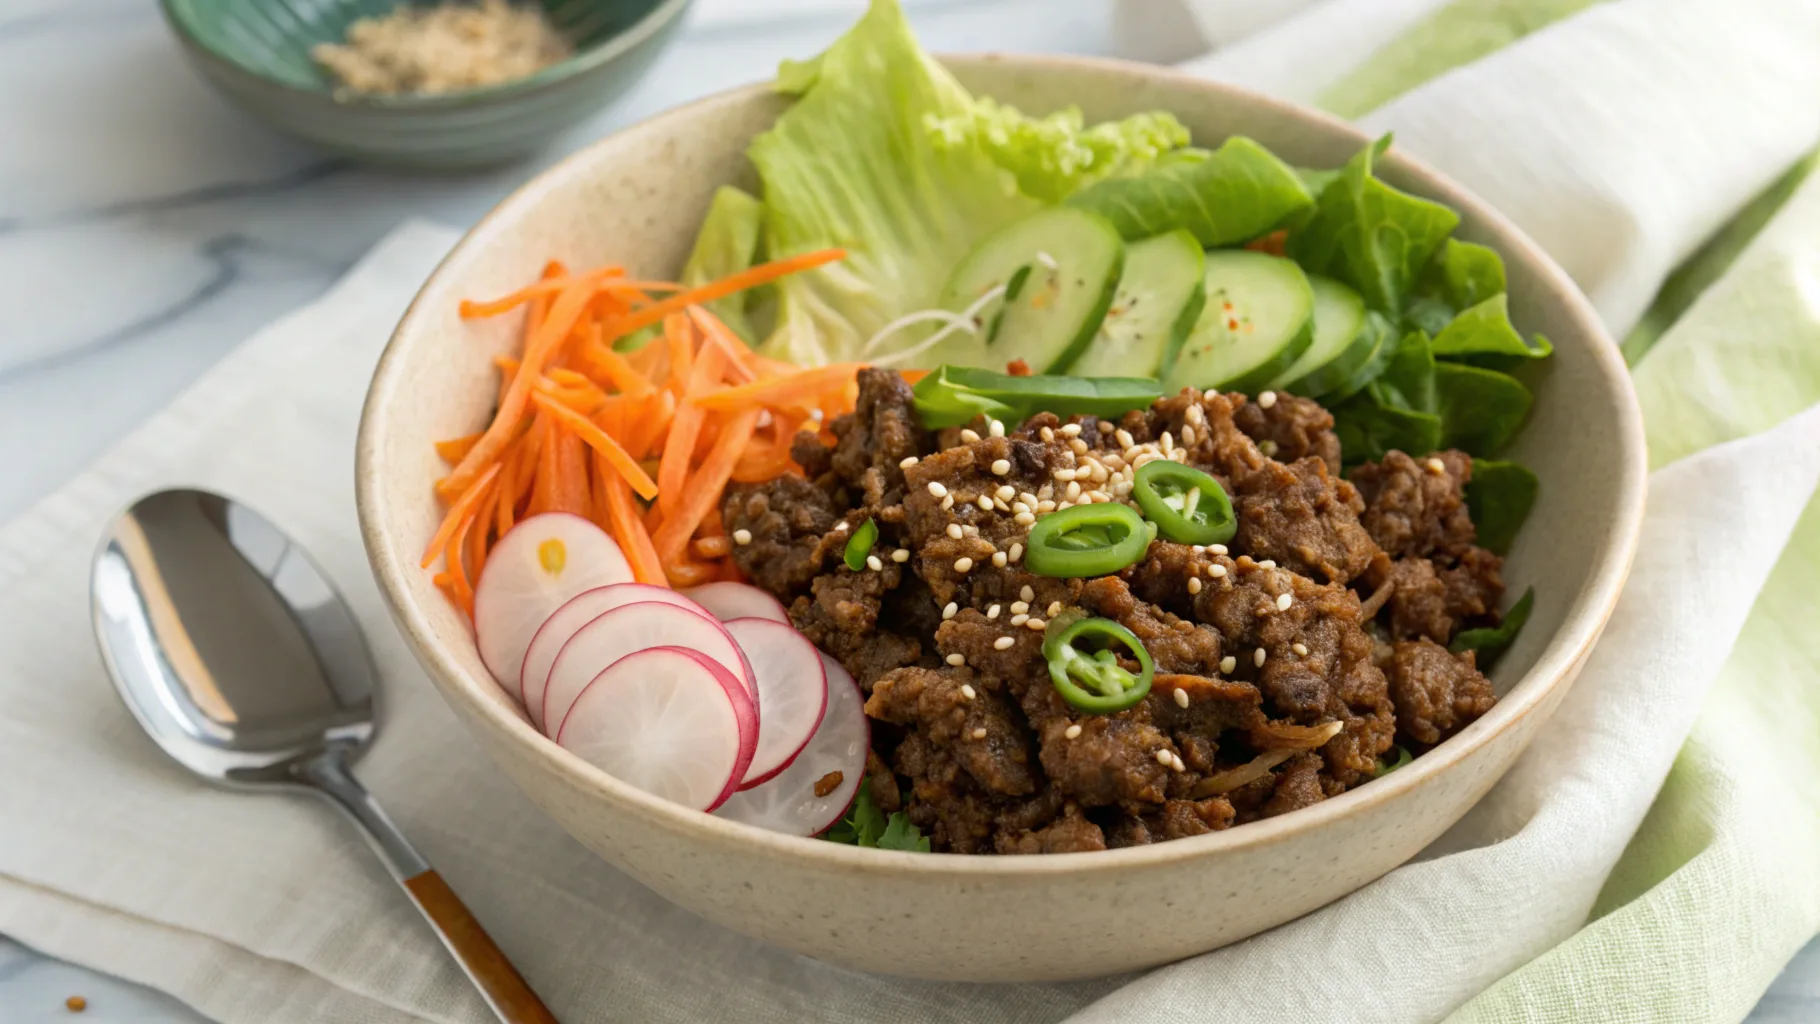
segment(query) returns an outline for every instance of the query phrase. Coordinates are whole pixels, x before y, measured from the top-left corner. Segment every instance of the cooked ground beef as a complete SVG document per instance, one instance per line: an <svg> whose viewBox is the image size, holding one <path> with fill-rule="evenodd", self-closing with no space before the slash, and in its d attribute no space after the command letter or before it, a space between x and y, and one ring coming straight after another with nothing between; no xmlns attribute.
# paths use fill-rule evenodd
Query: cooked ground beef
<svg viewBox="0 0 1820 1024"><path fill-rule="evenodd" d="M804 473L731 489L721 511L728 530L750 530L752 540L733 549L738 568L785 603L797 627L856 676L875 724L867 774L881 811L903 810L940 851L1009 854L1107 849L1196 835L1307 806L1371 779L1398 740L1424 750L1481 716L1496 698L1470 655L1452 656L1443 646L1463 627L1494 623L1502 587L1499 558L1477 546L1463 496L1471 460L1458 452L1389 456L1342 479L1331 415L1311 400L1279 394L1267 408L1237 395L1185 391L1114 421L1040 414L1023 423L925 431L916 418L911 390L894 371L862 370L856 412L797 439L792 453ZM1137 464L1163 456L1211 473L1231 495L1239 529L1228 546L1196 547L1156 540L1141 561L1113 576L1063 580L1028 573L1021 558L1032 520L1071 503L1124 499ZM1083 714L1060 697L1041 651L1046 621L1073 613L1113 619L1137 636L1157 666L1150 695L1116 715ZM849 571L840 558L851 532L870 518L879 525L880 570Z"/></svg>

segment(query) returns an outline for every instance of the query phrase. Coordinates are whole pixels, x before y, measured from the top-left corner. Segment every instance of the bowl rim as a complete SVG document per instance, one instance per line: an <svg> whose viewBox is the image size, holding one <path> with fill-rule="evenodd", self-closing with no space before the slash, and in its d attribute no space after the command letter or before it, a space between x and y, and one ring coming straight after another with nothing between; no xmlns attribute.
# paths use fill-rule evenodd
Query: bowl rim
<svg viewBox="0 0 1820 1024"><path fill-rule="evenodd" d="M659 0L649 11L629 26L560 62L523 77L490 85L444 93L373 94L352 92L340 96L333 86L310 88L278 78L262 68L244 62L204 41L185 17L176 10L179 0L159 0L159 10L187 52L217 73L235 75L260 87L313 104L320 110L415 112L444 112L547 93L638 48L667 27L684 12L693 0Z"/></svg>
<svg viewBox="0 0 1820 1024"><path fill-rule="evenodd" d="M425 297L449 263L480 244L521 206L572 174L597 148L662 120L684 118L718 105L746 103L771 91L767 81L721 91L654 115L585 146L525 182L472 226L438 264L413 298L378 359L362 411L356 446L356 511L369 561L388 607L424 670L448 698L464 700L491 728L573 786L637 815L642 824L685 840L738 845L747 857L788 859L800 865L872 877L901 877L907 872L930 879L1031 880L1085 871L1158 869L1228 851L1274 846L1405 797L1448 771L1545 706L1573 681L1616 606L1640 540L1647 473L1642 413L1626 365L1590 302L1561 267L1519 228L1475 194L1393 145L1379 160L1423 180L1423 194L1467 212L1510 238L1514 253L1534 265L1544 287L1595 344L1591 354L1619 405L1619 500L1608 525L1605 550L1574 610L1529 669L1484 716L1397 772L1291 813L1211 833L1137 847L1025 857L978 854L925 854L863 848L769 831L679 806L619 781L556 745L482 689L497 682L473 678L433 641L428 621L403 580L419 561L380 528L385 499L375 480L383 459L379 410L385 395L399 386L401 340L426 316ZM1368 145L1374 138L1328 113L1167 67L1107 58L1050 54L942 53L935 58L948 68L1011 63L1057 71L1098 70L1157 78L1201 90L1218 101L1239 99L1284 118L1313 121Z"/></svg>

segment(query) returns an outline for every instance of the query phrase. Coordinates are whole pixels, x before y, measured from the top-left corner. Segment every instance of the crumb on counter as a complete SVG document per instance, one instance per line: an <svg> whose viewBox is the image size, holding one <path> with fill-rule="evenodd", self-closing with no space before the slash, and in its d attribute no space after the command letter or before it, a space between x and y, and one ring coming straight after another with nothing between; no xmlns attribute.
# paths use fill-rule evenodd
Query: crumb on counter
<svg viewBox="0 0 1820 1024"><path fill-rule="evenodd" d="M383 17L358 19L349 28L344 42L319 44L310 53L338 82L338 94L437 94L491 85L527 76L567 58L573 52L570 43L549 21L542 7L535 4L514 5L504 0L481 0L477 3L451 2L425 7L404 4Z"/></svg>
<svg viewBox="0 0 1820 1024"><path fill-rule="evenodd" d="M74 1013L79 1013L84 1011L87 1007L87 1002L86 998L80 995L72 995L65 1000L66 1009Z"/></svg>

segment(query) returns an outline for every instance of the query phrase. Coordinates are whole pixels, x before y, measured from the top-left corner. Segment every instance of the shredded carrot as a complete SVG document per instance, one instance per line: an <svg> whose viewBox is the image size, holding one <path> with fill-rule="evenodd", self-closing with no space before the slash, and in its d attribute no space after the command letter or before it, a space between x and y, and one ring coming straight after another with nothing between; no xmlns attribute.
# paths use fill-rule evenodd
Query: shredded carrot
<svg viewBox="0 0 1820 1024"><path fill-rule="evenodd" d="M627 315L608 326L609 336L617 338L659 322L669 315L683 310L692 305L701 305L766 283L788 274L810 269L845 258L845 249L833 248L764 263L697 288L685 290Z"/></svg>
<svg viewBox="0 0 1820 1024"><path fill-rule="evenodd" d="M653 538L660 556L669 564L681 555L686 544L710 509L718 500L727 483L740 452L750 440L758 415L757 409L737 414L723 431L720 439L674 508L665 512L665 520Z"/></svg>
<svg viewBox="0 0 1820 1024"><path fill-rule="evenodd" d="M586 518L591 516L587 448L581 438L572 430L557 430L556 465L557 477L553 489L552 511L568 512Z"/></svg>
<svg viewBox="0 0 1820 1024"><path fill-rule="evenodd" d="M473 434L445 441L435 442L435 447L438 454L444 461L452 466L459 462L480 438L481 434Z"/></svg>
<svg viewBox="0 0 1820 1024"><path fill-rule="evenodd" d="M596 472L606 477L605 493L610 531L622 548L638 582L662 586L666 584L665 573L650 536L639 516L630 488L623 477L603 466L603 458L596 454Z"/></svg>
<svg viewBox="0 0 1820 1024"><path fill-rule="evenodd" d="M694 396L694 403L706 409L729 412L766 407L799 408L807 409L820 408L825 395L853 378L861 364L844 363L797 371L791 375L774 377Z"/></svg>
<svg viewBox="0 0 1820 1024"><path fill-rule="evenodd" d="M590 325L593 329L593 336L581 347L580 354L583 365L597 374L596 382L604 385L609 384L622 393L636 397L649 394L654 390L651 382L642 374L621 354L598 340L599 330L598 325Z"/></svg>
<svg viewBox="0 0 1820 1024"><path fill-rule="evenodd" d="M757 379L757 373L747 363L750 351L740 338L721 321L699 306L691 306L687 312L704 338L722 351L731 372L741 383L748 383Z"/></svg>
<svg viewBox="0 0 1820 1024"><path fill-rule="evenodd" d="M544 394L535 394L532 400L606 459L615 471L624 478L640 496L649 500L658 494L658 485L643 471L622 446L586 417L569 409Z"/></svg>
<svg viewBox="0 0 1820 1024"><path fill-rule="evenodd" d="M669 359L671 383L687 382L693 371L693 344L687 318L680 314L673 314L663 320L663 335Z"/></svg>
<svg viewBox="0 0 1820 1024"><path fill-rule="evenodd" d="M539 281L499 299L482 302L463 300L459 306L459 315L465 319L485 318L503 314L535 299L552 296L572 284L575 280L562 273L561 264L553 262L547 265ZM604 278L613 278L624 274L624 267L611 265L589 272Z"/></svg>
<svg viewBox="0 0 1820 1024"><path fill-rule="evenodd" d="M486 487L498 474L498 466L492 466L487 470L455 500L426 549L421 567L428 568L438 554L442 552L450 537L459 527L461 522L478 503Z"/></svg>
<svg viewBox="0 0 1820 1024"><path fill-rule="evenodd" d="M699 354L682 389L683 399L672 421L663 451L658 478L658 503L668 515L683 499L689 469L704 420L704 411L691 398L705 394L713 383L717 382L724 367L724 358L718 349L707 349Z"/></svg>

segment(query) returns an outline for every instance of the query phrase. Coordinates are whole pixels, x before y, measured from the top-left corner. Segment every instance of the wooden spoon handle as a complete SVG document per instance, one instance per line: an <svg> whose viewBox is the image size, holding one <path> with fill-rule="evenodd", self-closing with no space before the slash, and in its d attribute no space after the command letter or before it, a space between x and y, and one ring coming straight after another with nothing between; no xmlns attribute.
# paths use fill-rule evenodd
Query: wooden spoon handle
<svg viewBox="0 0 1820 1024"><path fill-rule="evenodd" d="M436 871L431 868L400 882L451 954L478 988L501 1021L507 1024L557 1024L554 1017L465 905Z"/></svg>

